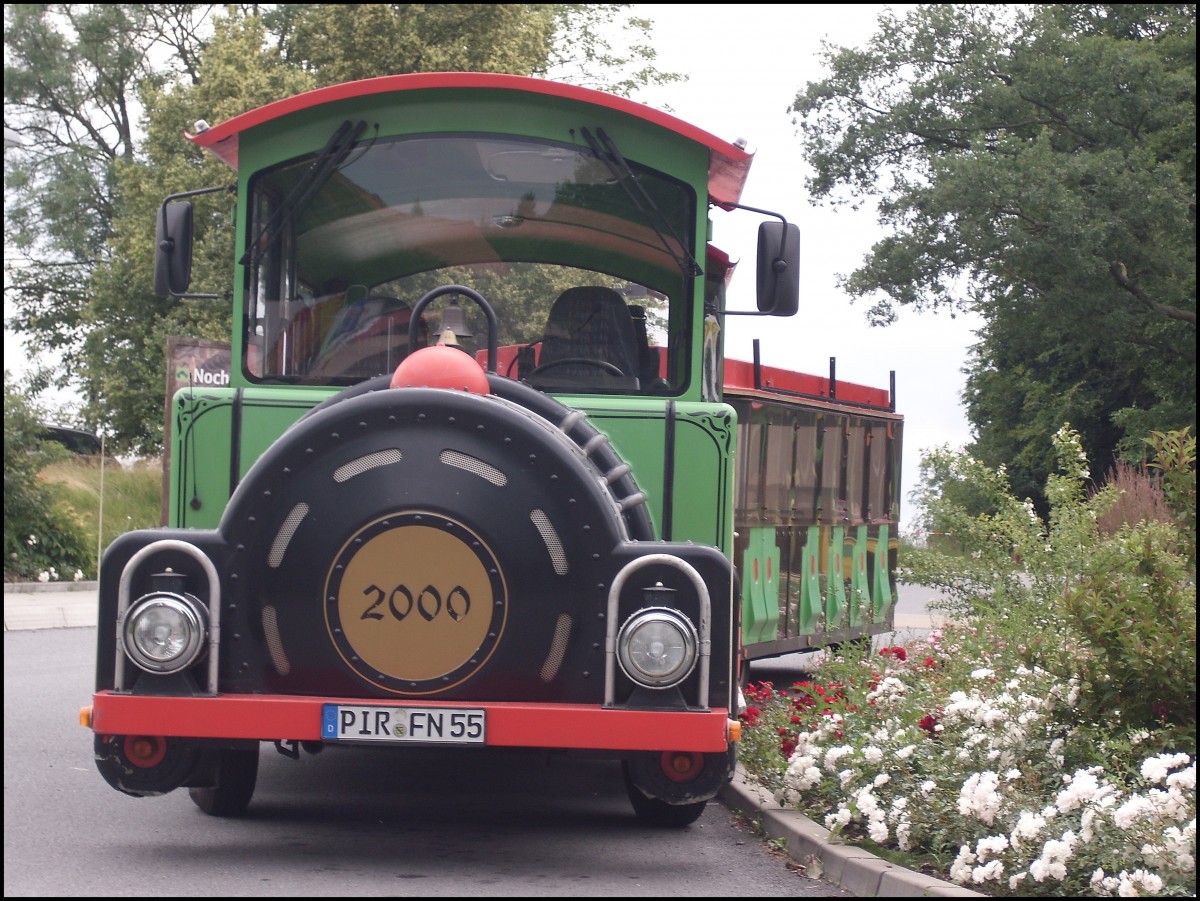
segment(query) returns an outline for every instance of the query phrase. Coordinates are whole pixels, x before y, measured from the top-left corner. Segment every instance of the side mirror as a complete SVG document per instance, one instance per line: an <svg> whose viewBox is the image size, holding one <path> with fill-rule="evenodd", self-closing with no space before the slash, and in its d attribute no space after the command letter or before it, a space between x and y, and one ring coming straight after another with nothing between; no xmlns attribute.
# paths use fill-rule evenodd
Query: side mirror
<svg viewBox="0 0 1200 901"><path fill-rule="evenodd" d="M155 245L154 292L160 297L180 295L187 292L190 282L193 236L193 204L189 202L168 202L162 203L157 220Z"/></svg>
<svg viewBox="0 0 1200 901"><path fill-rule="evenodd" d="M758 236L757 306L760 313L778 316L792 316L798 311L799 295L799 258L800 238L798 225L790 223L767 221L760 224Z"/></svg>

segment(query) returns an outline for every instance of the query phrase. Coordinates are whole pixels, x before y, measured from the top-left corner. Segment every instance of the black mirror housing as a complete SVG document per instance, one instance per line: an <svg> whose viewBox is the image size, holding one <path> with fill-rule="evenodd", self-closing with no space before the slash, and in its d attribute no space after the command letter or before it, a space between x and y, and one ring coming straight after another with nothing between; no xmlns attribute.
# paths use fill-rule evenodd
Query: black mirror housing
<svg viewBox="0 0 1200 901"><path fill-rule="evenodd" d="M767 221L760 224L758 238L757 305L760 313L778 316L792 316L798 311L799 297L799 262L800 236L798 226L791 223Z"/></svg>
<svg viewBox="0 0 1200 901"><path fill-rule="evenodd" d="M193 204L189 202L167 202L162 203L157 221L155 245L154 292L160 297L180 295L187 292L190 283L193 237Z"/></svg>

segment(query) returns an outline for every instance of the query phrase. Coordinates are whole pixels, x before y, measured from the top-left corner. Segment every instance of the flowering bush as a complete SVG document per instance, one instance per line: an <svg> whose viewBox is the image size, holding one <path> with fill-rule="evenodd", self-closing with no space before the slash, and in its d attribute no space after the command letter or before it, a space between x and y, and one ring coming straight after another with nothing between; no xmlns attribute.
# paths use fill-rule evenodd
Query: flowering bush
<svg viewBox="0 0 1200 901"><path fill-rule="evenodd" d="M1167 732L1123 730L1120 710L1099 726L1076 721L1080 684L1022 664L988 628L949 626L927 640L868 659L828 657L817 666L815 679L781 690L766 682L748 687L741 757L749 778L772 790L781 804L795 807L848 840L865 840L910 854L917 865L990 894L1045 895L1195 893L1195 755L1160 750Z"/></svg>
<svg viewBox="0 0 1200 901"><path fill-rule="evenodd" d="M938 526L953 522L964 560L956 573L945 559L923 562L928 581L956 598L955 624L910 644L822 658L809 679L782 690L766 682L748 687L740 756L748 777L847 840L867 842L908 855L911 864L991 895L1195 895L1195 568L1186 555L1187 537L1160 523L1132 524L1103 539L1097 532L1095 512L1107 501L1103 492L1086 497L1086 463L1073 432L1065 428L1056 438L1065 474L1050 483L1051 521L1044 525L1029 508L997 496L983 515L943 507ZM972 461L943 459L947 472L974 474L972 501L1004 485L1003 473L988 472Z"/></svg>

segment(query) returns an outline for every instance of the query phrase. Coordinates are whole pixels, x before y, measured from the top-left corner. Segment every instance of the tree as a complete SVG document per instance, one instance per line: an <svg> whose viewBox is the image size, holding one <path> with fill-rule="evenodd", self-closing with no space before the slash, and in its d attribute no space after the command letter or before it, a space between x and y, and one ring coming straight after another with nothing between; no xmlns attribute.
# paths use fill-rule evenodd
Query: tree
<svg viewBox="0 0 1200 901"><path fill-rule="evenodd" d="M631 92L640 85L663 83L681 77L654 69L647 20L624 17L625 5L382 4L353 7L319 4L243 5L214 16L212 5L6 5L5 121L33 139L21 154L6 155L6 230L25 258L5 261L6 289L18 312L10 324L37 346L66 354L61 379L82 383L84 423L110 433L110 446L120 451L153 452L161 445L166 342L169 336L228 337L230 305L216 301L161 299L151 295L155 210L168 194L233 181L229 170L180 138L199 118L215 123L276 99L342 80L416 71L461 70L547 75ZM232 237L226 196L219 194L197 200L195 290L216 293L229 290ZM627 53L613 53L604 33L634 35Z"/></svg>
<svg viewBox="0 0 1200 901"><path fill-rule="evenodd" d="M195 27L212 7L196 6L10 4L5 6L5 126L21 136L20 148L5 153L5 295L18 310L13 326L28 337L35 348L63 351L69 369L76 365L86 329L90 273L104 256L117 204L114 169L119 161L132 161L136 150L137 88L192 69L196 52ZM175 58L158 51L163 44L177 44Z"/></svg>
<svg viewBox="0 0 1200 901"><path fill-rule="evenodd" d="M901 18L887 12L866 49L826 48L827 79L806 85L793 102L803 148L816 173L807 181L815 202L854 204L876 198L881 222L890 232L842 284L853 298L870 298L869 319L880 325L894 320L898 309L978 312L985 324L969 363L965 407L977 437L971 451L988 465L1007 464L1014 490L1045 507L1042 488L1053 465L1052 434L1062 421L1072 421L1100 462L1122 453L1138 459L1145 434L1195 424L1196 340L1195 261L1195 7L1185 4L990 6L925 4Z"/></svg>

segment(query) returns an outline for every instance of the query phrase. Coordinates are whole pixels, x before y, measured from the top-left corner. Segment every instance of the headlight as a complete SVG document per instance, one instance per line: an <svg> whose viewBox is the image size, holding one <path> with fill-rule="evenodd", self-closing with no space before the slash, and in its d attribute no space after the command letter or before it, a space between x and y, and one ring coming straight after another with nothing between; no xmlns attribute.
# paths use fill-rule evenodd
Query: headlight
<svg viewBox="0 0 1200 901"><path fill-rule="evenodd" d="M126 613L121 628L126 653L135 665L148 672L159 674L176 672L193 664L203 653L206 647L207 627L207 614L202 604L186 596L164 592L157 592L142 597L132 605Z"/></svg>
<svg viewBox="0 0 1200 901"><path fill-rule="evenodd" d="M617 656L621 668L630 679L646 687L663 689L677 685L690 675L698 657L698 640L696 630L690 620L677 610L666 608L646 608L634 613L622 626L617 641Z"/></svg>

